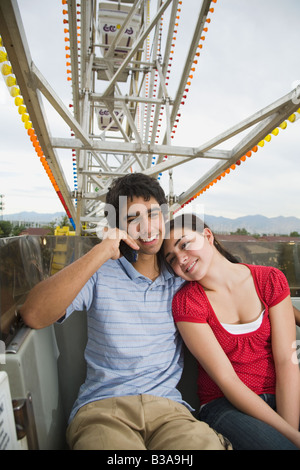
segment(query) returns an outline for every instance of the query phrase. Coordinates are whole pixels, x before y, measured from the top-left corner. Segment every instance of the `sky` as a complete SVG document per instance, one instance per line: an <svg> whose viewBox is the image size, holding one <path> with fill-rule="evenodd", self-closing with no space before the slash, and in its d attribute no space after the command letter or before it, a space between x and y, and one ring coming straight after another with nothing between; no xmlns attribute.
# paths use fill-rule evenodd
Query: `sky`
<svg viewBox="0 0 300 470"><path fill-rule="evenodd" d="M218 0L213 6L215 11L210 16L211 20L184 106L180 108L181 117L172 144L197 147L290 92L300 83L300 0ZM287 127L244 163L195 200L194 204L207 214L235 218L246 215L260 214L268 217L293 216L300 218L300 114L298 120ZM4 195L4 215L24 211L32 211L44 213L62 212L63 208L32 146L17 109L1 75L0 80L0 194ZM62 0L43 1L37 0L18 0L32 59L51 86L67 106L72 102L71 84L67 81ZM198 0L182 0L178 31L170 81L170 93L174 92L193 29L193 23L202 4ZM199 159L173 169L175 195L179 195L195 182L214 165L215 161ZM45 101L47 116L53 137L70 137L70 131ZM71 191L73 188L72 161L71 151L57 151ZM168 173L161 178L162 187L168 192ZM230 149L237 141L222 144L221 148Z"/></svg>

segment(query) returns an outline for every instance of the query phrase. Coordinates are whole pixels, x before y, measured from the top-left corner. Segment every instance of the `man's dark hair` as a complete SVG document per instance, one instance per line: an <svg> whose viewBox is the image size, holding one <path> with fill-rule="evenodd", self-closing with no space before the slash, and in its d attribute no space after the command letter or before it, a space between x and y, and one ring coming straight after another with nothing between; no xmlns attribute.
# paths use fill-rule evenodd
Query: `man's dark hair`
<svg viewBox="0 0 300 470"><path fill-rule="evenodd" d="M143 197L145 201L149 201L152 196L162 208L165 215L167 206L167 200L164 192L157 179L155 179L147 175L140 173L129 173L129 174L114 180L108 191L106 198L105 216L107 217L108 223L111 227L115 226L119 228L120 221L119 220L120 202L119 197L124 196L128 198L132 201L134 197ZM116 213L111 216L111 212L108 207L108 205L113 206Z"/></svg>

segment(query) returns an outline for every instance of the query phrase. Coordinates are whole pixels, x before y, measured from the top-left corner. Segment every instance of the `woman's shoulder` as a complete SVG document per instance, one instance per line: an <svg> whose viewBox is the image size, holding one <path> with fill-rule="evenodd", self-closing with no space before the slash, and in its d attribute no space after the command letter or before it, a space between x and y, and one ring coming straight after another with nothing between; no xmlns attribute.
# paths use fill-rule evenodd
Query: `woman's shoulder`
<svg viewBox="0 0 300 470"><path fill-rule="evenodd" d="M186 282L181 288L175 295L173 299L172 305L173 309L173 314L176 321L184 320L195 321L205 321L208 313L208 301L203 289L198 282Z"/></svg>
<svg viewBox="0 0 300 470"><path fill-rule="evenodd" d="M252 273L255 282L264 299L270 307L276 300L284 297L290 293L287 279L284 273L279 269L275 267L271 266L252 265L248 265Z"/></svg>
<svg viewBox="0 0 300 470"><path fill-rule="evenodd" d="M259 280L267 282L268 280L271 281L277 278L284 278L285 276L281 270L273 266L256 265L246 264L245 264L251 271L254 276Z"/></svg>
<svg viewBox="0 0 300 470"><path fill-rule="evenodd" d="M202 295L203 289L199 283L195 281L191 281L189 282L184 282L183 284L177 292L176 295L179 298L184 298L192 296L190 295L197 296Z"/></svg>

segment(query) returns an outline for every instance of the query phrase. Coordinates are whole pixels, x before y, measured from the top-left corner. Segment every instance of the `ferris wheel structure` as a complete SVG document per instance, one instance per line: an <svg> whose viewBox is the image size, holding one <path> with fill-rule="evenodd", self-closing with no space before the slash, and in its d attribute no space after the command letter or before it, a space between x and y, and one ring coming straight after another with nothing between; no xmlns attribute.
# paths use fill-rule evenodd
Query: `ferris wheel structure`
<svg viewBox="0 0 300 470"><path fill-rule="evenodd" d="M200 54L214 14L218 7L217 0L203 0L198 12L190 42L186 44L186 55L179 68L173 66L177 36L182 10L191 6L187 0L112 0L106 1L84 0L62 0L62 18L65 35L64 49L67 61L66 76L72 91L72 102L69 106L59 97L34 63L27 42L18 5L16 0L0 0L1 71L35 150L77 234L92 232L105 223L104 210L106 194L114 178L133 172L140 172L159 179L167 172L169 180L168 200L171 215L210 188L260 147L277 131L298 118L300 95L299 87L222 133L196 147L173 145L173 139L182 120L186 118L182 109L193 81L193 75L201 60ZM173 168L196 159L210 159L213 163L209 170L194 181L180 196L173 193ZM71 130L68 136L58 137L51 135L41 97L45 97ZM70 188L60 162L60 149L70 149L75 184ZM220 145L238 135L241 139L229 150L220 150ZM170 88L169 81L173 73L177 78L176 88Z"/></svg>

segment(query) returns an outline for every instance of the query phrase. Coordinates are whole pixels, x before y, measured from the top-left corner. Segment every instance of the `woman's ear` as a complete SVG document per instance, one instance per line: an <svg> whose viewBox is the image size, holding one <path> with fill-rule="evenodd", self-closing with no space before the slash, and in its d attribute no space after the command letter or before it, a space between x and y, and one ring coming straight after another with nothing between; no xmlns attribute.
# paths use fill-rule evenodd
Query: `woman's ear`
<svg viewBox="0 0 300 470"><path fill-rule="evenodd" d="M212 232L209 228L205 228L203 232L204 237L206 237L208 241L212 246L214 242L214 236Z"/></svg>

